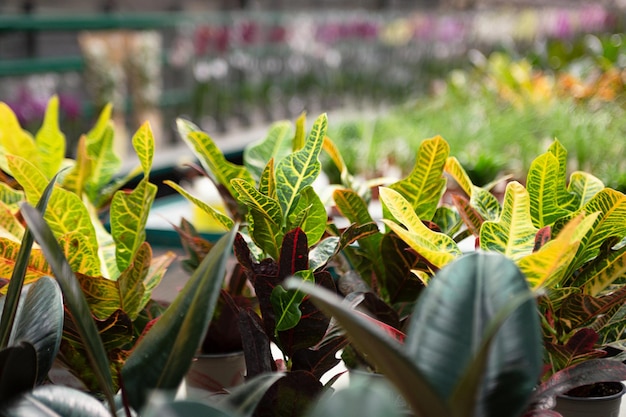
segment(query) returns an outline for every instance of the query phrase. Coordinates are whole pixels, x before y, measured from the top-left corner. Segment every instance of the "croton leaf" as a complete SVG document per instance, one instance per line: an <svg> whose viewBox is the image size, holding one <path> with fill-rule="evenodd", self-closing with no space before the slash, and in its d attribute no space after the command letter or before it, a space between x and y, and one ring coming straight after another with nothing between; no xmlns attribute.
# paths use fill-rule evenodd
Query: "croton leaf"
<svg viewBox="0 0 626 417"><path fill-rule="evenodd" d="M602 245L611 238L615 238L620 240L626 236L626 222L623 221L626 215L626 195L616 190L608 188L605 188L598 193L584 206L583 210L588 213L600 212L600 213L593 228L583 241L582 253L577 255L577 262L569 271L573 271L585 262L597 256Z"/></svg>
<svg viewBox="0 0 626 417"><path fill-rule="evenodd" d="M250 183L254 183L254 179L245 167L237 165L227 161L223 153L214 142L209 135L201 131L194 125L190 122L179 118L177 121L177 128L182 138L187 144L198 159L206 171L213 179L218 184L220 184L227 188L231 195L235 194L230 181L235 178L239 178Z"/></svg>
<svg viewBox="0 0 626 417"><path fill-rule="evenodd" d="M118 171L121 164L121 160L116 154L114 148L114 131L110 119L111 109L109 106L105 106L101 113L97 122L93 129L87 133L87 155L91 163L91 167L85 185L85 191L90 201L97 206L100 198L102 191Z"/></svg>
<svg viewBox="0 0 626 417"><path fill-rule="evenodd" d="M19 250L20 244L11 239L0 238L0 277L10 277L13 271ZM24 282L25 284L29 284L43 276L47 275L51 275L52 271L47 263L45 258L40 250L34 248L29 259ZM6 292L6 287L2 289Z"/></svg>
<svg viewBox="0 0 626 417"><path fill-rule="evenodd" d="M306 138L306 113L304 112L296 119L295 126L295 130L293 138L293 146L292 150L294 151L302 149L304 146Z"/></svg>
<svg viewBox="0 0 626 417"><path fill-rule="evenodd" d="M132 143L141 165L145 179L148 177L151 169L154 156L154 137L149 122L144 122L133 136Z"/></svg>
<svg viewBox="0 0 626 417"><path fill-rule="evenodd" d="M265 138L257 142L253 142L244 148L244 153L243 157L244 165L254 178L258 180L268 161L273 158L276 161L280 161L291 152L292 146L292 126L290 122L286 121L272 123Z"/></svg>
<svg viewBox="0 0 626 417"><path fill-rule="evenodd" d="M498 221L487 221L483 223L480 235L480 244L482 249L501 253L515 261L528 254L532 253L534 245L534 238L538 230L533 224L530 213L530 205L528 193L524 187L517 182L512 182L507 185L505 194L502 213Z"/></svg>
<svg viewBox="0 0 626 417"><path fill-rule="evenodd" d="M380 198L391 214L400 224L384 218L383 222L431 264L438 268L440 268L461 254L461 252L454 240L445 234L433 231L424 225L408 201L399 193L389 188L380 187Z"/></svg>
<svg viewBox="0 0 626 417"><path fill-rule="evenodd" d="M417 155L413 170L406 178L388 186L403 196L408 202L420 219L427 220L431 220L436 210L444 190L447 181L443 175L443 171L450 149L448 144L440 135L421 142Z"/></svg>
<svg viewBox="0 0 626 417"><path fill-rule="evenodd" d="M11 167L8 164L6 158L9 155L16 155L30 160L35 164L40 163L39 153L34 140L31 134L21 128L17 117L11 108L5 102L0 102L0 136L0 169L12 175Z"/></svg>
<svg viewBox="0 0 626 417"><path fill-rule="evenodd" d="M282 226L282 213L280 205L276 200L261 193L253 186L245 181L240 179L232 179L232 186L236 193L237 199L247 205L250 210L254 210L265 217L278 226Z"/></svg>
<svg viewBox="0 0 626 417"><path fill-rule="evenodd" d="M35 138L35 142L39 152L41 165L39 165L40 169L47 178L51 178L58 172L65 157L66 147L65 135L61 131L59 127L59 100L57 95L51 97L48 102L42 125L36 134Z"/></svg>
<svg viewBox="0 0 626 417"><path fill-rule="evenodd" d="M568 191L577 197L572 201L572 205L568 208L573 211L576 211L580 209L591 200L594 196L605 188L605 187L602 181L589 173L580 171L576 171L571 174L568 187Z"/></svg>
<svg viewBox="0 0 626 417"><path fill-rule="evenodd" d="M420 258L414 251L410 251L408 244L398 236L391 234L385 234L381 241L380 248L381 257L385 260L384 264L385 272L382 288L387 292L383 295L387 297L391 303L408 302L412 303L416 300L419 293L424 288L424 284L410 272L417 269L428 270L428 268L422 261L420 264ZM432 272L428 271L428 275L431 276Z"/></svg>
<svg viewBox="0 0 626 417"><path fill-rule="evenodd" d="M23 191L15 189L3 182L0 182L0 201L9 206L17 206L18 203L24 200L24 195Z"/></svg>
<svg viewBox="0 0 626 417"><path fill-rule="evenodd" d="M8 238L13 238L16 240L22 240L24 233L25 229L21 222L16 214L17 210L11 209L8 205L1 201L0 202L0 236Z"/></svg>
<svg viewBox="0 0 626 417"><path fill-rule="evenodd" d="M546 153L536 158L532 163L527 174L527 189L530 199L530 212L533 223L537 228L541 228L547 225L551 225L558 219L568 215L570 211L562 207L559 200L562 195L566 193L564 181L557 158L552 153Z"/></svg>
<svg viewBox="0 0 626 417"><path fill-rule="evenodd" d="M62 186L66 189L80 195L83 193L87 180L91 174L92 164L87 152L87 136L82 134L76 146L76 159L74 164L67 174L64 177L62 181Z"/></svg>
<svg viewBox="0 0 626 417"><path fill-rule="evenodd" d="M341 238L333 236L320 241L309 253L309 267L311 271L315 271L325 266L331 258L333 256L337 253L341 243Z"/></svg>
<svg viewBox="0 0 626 417"><path fill-rule="evenodd" d="M559 141L555 139L546 152L554 156L558 162L558 169L556 189L558 205L562 207L569 207L576 198L566 190L567 168L567 150Z"/></svg>
<svg viewBox="0 0 626 417"><path fill-rule="evenodd" d="M278 259L279 255L279 249L282 245L284 236L281 227L263 214L253 209L248 212L248 229L251 237L256 245L267 255L274 259Z"/></svg>
<svg viewBox="0 0 626 417"><path fill-rule="evenodd" d="M452 200L454 205L462 219L468 230L475 236L479 236L482 224L485 220L474 207L472 207L468 199L462 196L456 194L452 194Z"/></svg>
<svg viewBox="0 0 626 417"><path fill-rule="evenodd" d="M274 160L273 158L269 160L260 176L258 187L259 192L275 200L277 199L276 186L275 169Z"/></svg>
<svg viewBox="0 0 626 417"><path fill-rule="evenodd" d="M304 299L305 294L296 290L285 290L281 285L277 285L273 290L270 298L276 319L276 331L284 331L292 328L296 326L300 320L302 313L300 310L300 305ZM298 271L293 275L305 281L309 281L314 282L313 273L309 270Z"/></svg>
<svg viewBox="0 0 626 417"><path fill-rule="evenodd" d="M592 296L596 296L608 289L614 282L623 277L626 272L626 246L616 250L609 249L607 253L603 254L584 266L578 275L573 285L581 288L584 293Z"/></svg>
<svg viewBox="0 0 626 417"><path fill-rule="evenodd" d="M589 216L580 215L571 220L559 233L556 238L543 245L539 250L535 251L528 255L521 258L517 263L519 267L526 276L530 286L534 290L541 288L555 288L567 285L565 280L569 265L573 260L584 236L591 228L598 214L593 214Z"/></svg>
<svg viewBox="0 0 626 417"><path fill-rule="evenodd" d="M208 214L216 223L222 226L225 230L229 230L234 224L233 220L220 211L212 207L200 199L192 195L179 185L174 182L170 180L166 180L163 182L171 187L200 209L202 209L204 213Z"/></svg>
<svg viewBox="0 0 626 417"><path fill-rule="evenodd" d="M314 245L319 242L325 231L328 217L325 206L316 192L310 185L301 190L297 203L288 218L286 230L291 230L297 227L301 228L306 233L308 240L310 246Z"/></svg>
<svg viewBox="0 0 626 417"><path fill-rule="evenodd" d="M276 172L277 195L285 220L292 213L302 190L313 183L318 176L321 170L321 165L319 157L326 132L328 120L326 114L321 114L315 122L310 132L306 142L304 148L290 154L277 163Z"/></svg>

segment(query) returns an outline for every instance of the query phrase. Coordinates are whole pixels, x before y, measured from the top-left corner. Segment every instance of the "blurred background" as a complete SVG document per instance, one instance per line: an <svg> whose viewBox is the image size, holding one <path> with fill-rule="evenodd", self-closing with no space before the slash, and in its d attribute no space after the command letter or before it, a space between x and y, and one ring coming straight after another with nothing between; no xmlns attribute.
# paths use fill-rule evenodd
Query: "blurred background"
<svg viewBox="0 0 626 417"><path fill-rule="evenodd" d="M185 1L181 0L73 1L0 0L0 99L11 106L25 129L38 130L49 98L55 93L60 97L62 130L67 134L69 153L81 134L88 131L105 103L113 103L118 150L123 157L129 150L129 136L144 120L150 120L160 148L176 150L182 145L174 130L174 118L185 115L228 148L234 158L249 140L260 139L268 124L279 119L294 119L305 110L312 118L323 111L338 115L330 120L330 134L341 150L351 170L365 176L397 174L410 170L419 141L441 133L478 184L485 184L499 175L520 173L556 137L569 149L573 168L589 170L611 186L626 190L624 92L626 52L624 33L626 1L452 0L266 0ZM159 152L167 157L177 153Z"/></svg>

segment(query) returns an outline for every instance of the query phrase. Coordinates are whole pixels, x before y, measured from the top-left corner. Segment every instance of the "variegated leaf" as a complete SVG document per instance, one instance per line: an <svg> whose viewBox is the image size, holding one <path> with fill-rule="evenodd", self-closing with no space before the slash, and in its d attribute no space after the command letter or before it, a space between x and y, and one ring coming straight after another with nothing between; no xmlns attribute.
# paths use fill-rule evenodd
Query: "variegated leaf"
<svg viewBox="0 0 626 417"><path fill-rule="evenodd" d="M17 219L15 210L12 210L8 205L1 201L0 202L0 227L2 230L2 237L4 237L18 241L22 241L25 229L21 222Z"/></svg>
<svg viewBox="0 0 626 417"><path fill-rule="evenodd" d="M231 184L232 179L239 178L245 181L253 184L254 180L251 174L242 166L229 162L225 157L223 153L208 134L201 131L193 124L183 119L178 119L177 124L178 130L182 138L187 144L198 159L208 174L211 176L215 183L223 185L230 193L234 195L234 191Z"/></svg>
<svg viewBox="0 0 626 417"><path fill-rule="evenodd" d="M122 272L118 280L119 293L121 301L121 307L131 320L135 320L145 305L142 305L146 289L144 285L144 280L149 270L152 257L152 252L148 242L143 242L137 250L133 259L128 268Z"/></svg>
<svg viewBox="0 0 626 417"><path fill-rule="evenodd" d="M163 183L168 185L174 189L188 200L199 208L208 215L218 224L222 226L225 230L230 230L234 224L233 220L222 212L210 206L200 199L194 196L188 192L183 188L176 183L170 180L165 180Z"/></svg>
<svg viewBox="0 0 626 417"><path fill-rule="evenodd" d="M430 139L424 140L421 144L417 153L416 161L413 170L406 178L388 186L402 195L409 203L419 218L423 220L431 220L436 210L446 185L446 180L443 175L443 171L449 152L449 145L441 136L437 136Z"/></svg>
<svg viewBox="0 0 626 417"><path fill-rule="evenodd" d="M107 279L100 276L91 276L78 273L76 275L91 312L98 320L104 320L114 314L117 310L121 309L121 302L118 282Z"/></svg>
<svg viewBox="0 0 626 417"><path fill-rule="evenodd" d="M15 266L20 246L20 242L12 239L0 238L0 278L6 279L10 279ZM25 277L24 285L31 283L44 276L53 274L47 262L40 249L33 248L29 259ZM7 286L3 286L0 292L6 294Z"/></svg>
<svg viewBox="0 0 626 417"><path fill-rule="evenodd" d="M479 236L481 227L485 220L474 207L472 207L470 203L467 199L462 196L454 194L456 195L452 195L452 199L453 203L467 228L474 236Z"/></svg>
<svg viewBox="0 0 626 417"><path fill-rule="evenodd" d="M132 141L133 146L138 157L143 170L144 178L148 177L151 169L154 156L154 137L149 122L144 122L133 136Z"/></svg>
<svg viewBox="0 0 626 417"><path fill-rule="evenodd" d="M19 203L25 199L24 191L14 189L4 182L0 182L0 201L10 206L14 206L17 208L18 203Z"/></svg>
<svg viewBox="0 0 626 417"><path fill-rule="evenodd" d="M372 222L374 221L369 212L367 204L355 191L347 189L336 189L333 193L333 199L340 213L351 222L360 225Z"/></svg>
<svg viewBox="0 0 626 417"><path fill-rule="evenodd" d="M252 209L248 213L249 232L250 236L256 245L264 252L275 260L278 260L280 247L281 247L284 235L283 231L280 225L276 224L264 214Z"/></svg>
<svg viewBox="0 0 626 417"><path fill-rule="evenodd" d="M312 187L308 186L301 191L298 201L287 221L287 226L286 231L292 230L299 226L305 233L310 246L315 245L322 237L326 228L326 224L328 219L326 208Z"/></svg>
<svg viewBox="0 0 626 417"><path fill-rule="evenodd" d="M327 264L331 257L335 255L340 247L340 238L335 236L331 236L319 242L309 253L309 269L314 272Z"/></svg>
<svg viewBox="0 0 626 417"><path fill-rule="evenodd" d="M567 151L558 140L555 139L548 149L547 152L554 156L558 162L558 176L557 189L556 187L558 205L562 207L566 207L570 206L574 197L566 190L567 168Z"/></svg>
<svg viewBox="0 0 626 417"><path fill-rule="evenodd" d="M626 304L624 304L607 320L603 321L598 332L600 336L598 343L602 346L607 346L607 345L624 350L626 347Z"/></svg>
<svg viewBox="0 0 626 417"><path fill-rule="evenodd" d="M155 199L157 191L157 186L149 182L144 178L132 192L126 192L118 191L114 196L111 203L111 232L116 244L116 257L117 265L120 271L124 271L131 261L139 247L145 241L146 235L145 227L150 209Z"/></svg>
<svg viewBox="0 0 626 417"><path fill-rule="evenodd" d="M326 114L321 114L315 122L308 137L304 147L300 150L292 153L278 163L276 169L276 177L278 201L282 209L283 215L285 219L290 215L297 202L301 191L306 187L312 184L318 176L321 170L321 164L319 160L319 156L327 129L327 118Z"/></svg>
<svg viewBox="0 0 626 417"><path fill-rule="evenodd" d="M71 267L72 271L84 274L90 276L98 276L101 272L97 248L89 244L86 237L79 232L72 231L67 233L59 238L59 243Z"/></svg>
<svg viewBox="0 0 626 417"><path fill-rule="evenodd" d="M537 228L541 228L547 225L551 225L558 219L569 215L570 211L560 206L559 198L565 193L564 188L564 178L562 178L558 160L552 153L545 153L534 160L531 165L527 177L527 189L530 199L530 212L533 223Z"/></svg>
<svg viewBox="0 0 626 417"><path fill-rule="evenodd" d="M576 196L569 208L573 211L579 210L586 204L598 193L605 187L601 180L589 173L580 171L576 171L571 174L568 189L570 193Z"/></svg>
<svg viewBox="0 0 626 417"><path fill-rule="evenodd" d="M12 175L6 159L7 155L16 155L30 160L33 164L40 165L40 156L34 140L31 134L22 129L16 116L12 109L5 102L0 102L0 169Z"/></svg>
<svg viewBox="0 0 626 417"><path fill-rule="evenodd" d="M533 224L531 219L529 198L528 194L523 186L517 182L512 182L507 185L505 194L503 210L498 221L487 221L483 223L480 235L480 247L485 250L499 252L505 255L510 259L516 261L532 252L534 245L534 238L538 230Z"/></svg>
<svg viewBox="0 0 626 417"><path fill-rule="evenodd" d="M389 188L380 187L380 198L393 216L402 226L388 219L383 220L385 224L389 227L413 249L416 251L431 264L438 268L440 268L462 254L454 240L445 234L432 231L425 226L417 215L408 201L399 193Z"/></svg>
<svg viewBox="0 0 626 417"><path fill-rule="evenodd" d="M58 172L65 157L66 149L66 143L65 136L61 131L59 127L59 97L55 95L49 100L42 125L35 137L35 142L39 152L41 165L40 166L41 170L47 178L51 178Z"/></svg>
<svg viewBox="0 0 626 417"><path fill-rule="evenodd" d="M588 216L579 215L570 221L560 232L555 238L544 245L537 251L521 258L517 263L520 269L525 275L530 286L533 290L537 290L541 288L552 288L565 286L564 279L569 265L572 261L575 255L583 237L592 226L597 216L593 214Z"/></svg>
<svg viewBox="0 0 626 417"><path fill-rule="evenodd" d="M276 183L275 172L274 160L273 158L269 160L260 177L258 186L259 192L275 200L277 199Z"/></svg>
<svg viewBox="0 0 626 417"><path fill-rule="evenodd" d="M605 188L594 196L582 209L588 213L600 212L597 221L593 228L583 241L582 253L577 256L577 262L570 271L572 271L576 269L585 262L597 256L601 246L605 242L610 238L623 239L626 235L626 223L624 220L626 217L626 195L614 189Z"/></svg>
<svg viewBox="0 0 626 417"><path fill-rule="evenodd" d="M482 218L486 220L490 220L494 221L498 219L501 214L502 209L498 200L491 192L486 189L475 186L472 189L472 194L470 200L471 207L475 208Z"/></svg>
<svg viewBox="0 0 626 417"><path fill-rule="evenodd" d="M176 260L177 256L174 252L169 251L155 258L153 256L149 268L147 275L144 276L143 284L145 289L143 297L140 303L142 309L147 305L152 298L152 292L159 284L167 271L168 267Z"/></svg>
<svg viewBox="0 0 626 417"><path fill-rule="evenodd" d="M274 123L270 126L269 131L264 139L252 143L245 147L243 158L245 167L257 181L259 179L268 161L273 158L276 161L280 161L291 152L292 144L292 126L290 122L286 121L282 121Z"/></svg>
<svg viewBox="0 0 626 417"><path fill-rule="evenodd" d="M85 184L85 192L91 202L95 204L99 201L99 195L117 173L121 165L121 160L114 150L114 130L110 120L110 109L107 106L101 113L96 125L91 131L87 133L87 154L91 164L89 175Z"/></svg>
<svg viewBox="0 0 626 417"><path fill-rule="evenodd" d="M593 296L597 296L610 287L616 280L625 276L626 272L626 246L616 250L611 250L607 253L602 255L583 267L574 284L582 288L583 293Z"/></svg>
<svg viewBox="0 0 626 417"><path fill-rule="evenodd" d="M82 195L87 180L91 174L92 162L87 153L87 137L83 134L79 140L76 149L76 158L75 163L69 172L62 178L62 187L75 193L80 196Z"/></svg>
<svg viewBox="0 0 626 417"><path fill-rule="evenodd" d="M302 149L304 146L306 138L306 113L302 112L296 120L295 125L295 131L293 139L293 146L292 150L294 151Z"/></svg>
<svg viewBox="0 0 626 417"><path fill-rule="evenodd" d="M283 215L279 202L263 194L246 181L239 179L233 179L231 183L238 201L242 202L252 209L265 216L275 224L281 226L283 222Z"/></svg>
<svg viewBox="0 0 626 417"><path fill-rule="evenodd" d="M450 207L446 206L440 206L436 211L433 217L433 221L439 228L441 232L449 236L454 236L460 229L463 224L460 214L455 210Z"/></svg>

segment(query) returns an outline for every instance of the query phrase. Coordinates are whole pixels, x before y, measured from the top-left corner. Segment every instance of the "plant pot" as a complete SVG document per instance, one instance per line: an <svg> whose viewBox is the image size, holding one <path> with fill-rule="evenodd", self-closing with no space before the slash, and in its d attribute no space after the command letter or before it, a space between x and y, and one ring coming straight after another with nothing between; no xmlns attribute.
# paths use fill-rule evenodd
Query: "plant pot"
<svg viewBox="0 0 626 417"><path fill-rule="evenodd" d="M626 393L626 389L621 382L612 382L609 384L619 384L621 390L614 394L606 396L601 396L581 397L566 395L561 395L557 397L557 402L554 410L558 412L564 417L586 417L590 416L597 417L619 417L622 396Z"/></svg>
<svg viewBox="0 0 626 417"><path fill-rule="evenodd" d="M185 378L186 393L187 397L196 399L208 396L211 393L219 392L243 383L245 378L246 370L245 358L243 352L232 352L234 353L214 354L199 354L195 357Z"/></svg>

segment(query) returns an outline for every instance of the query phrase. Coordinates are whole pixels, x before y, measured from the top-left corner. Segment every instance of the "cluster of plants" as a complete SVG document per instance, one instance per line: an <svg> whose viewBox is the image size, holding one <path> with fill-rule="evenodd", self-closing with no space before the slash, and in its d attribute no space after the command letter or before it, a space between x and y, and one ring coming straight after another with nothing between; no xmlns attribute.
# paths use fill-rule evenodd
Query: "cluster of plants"
<svg viewBox="0 0 626 417"><path fill-rule="evenodd" d="M53 415L239 416L256 415L403 415L471 416L476 415L551 415L555 396L579 385L626 378L626 366L617 359L606 358L609 347L621 348L624 342L623 321L626 196L585 171L567 175L567 152L558 140L532 162L525 183L510 181L501 201L486 188L474 184L441 135L422 141L416 148L414 169L400 180L381 178L364 181L351 172L329 134L327 115L320 115L308 131L304 114L295 122L275 122L265 137L245 148L243 164L229 162L210 136L188 120L177 119L178 132L202 165L197 169L216 183L228 212L213 207L172 181L166 182L225 229L217 243L204 240L185 219L177 228L189 256L185 263L193 274L170 306L155 305L150 295L172 261L171 254L154 260L145 238L145 224L157 187L149 181L154 145L149 125L142 126L133 137L141 179L133 190L121 189L127 178L116 179L108 107L92 130L82 138L77 160L63 159L64 138L57 125L58 100L52 98L42 127L34 138L24 131L4 104L1 131L3 276L7 277L0 321L0 414L20 417L36 411ZM206 344L214 314L221 316L230 310L243 342L247 373L244 385L201 401L176 397L176 392L202 342ZM341 350L347 363L385 375L384 380L354 377L349 387L333 392L334 370ZM321 154L327 155L341 176L332 186L320 189L316 182L322 171ZM56 382L49 370L67 369L81 385ZM372 211L373 187L383 205L382 216ZM478 250L464 255L458 243L469 240ZM237 262L233 268L226 268L231 251ZM279 359L272 354L272 343L281 351ZM110 231L104 227L103 217L110 218Z"/></svg>

